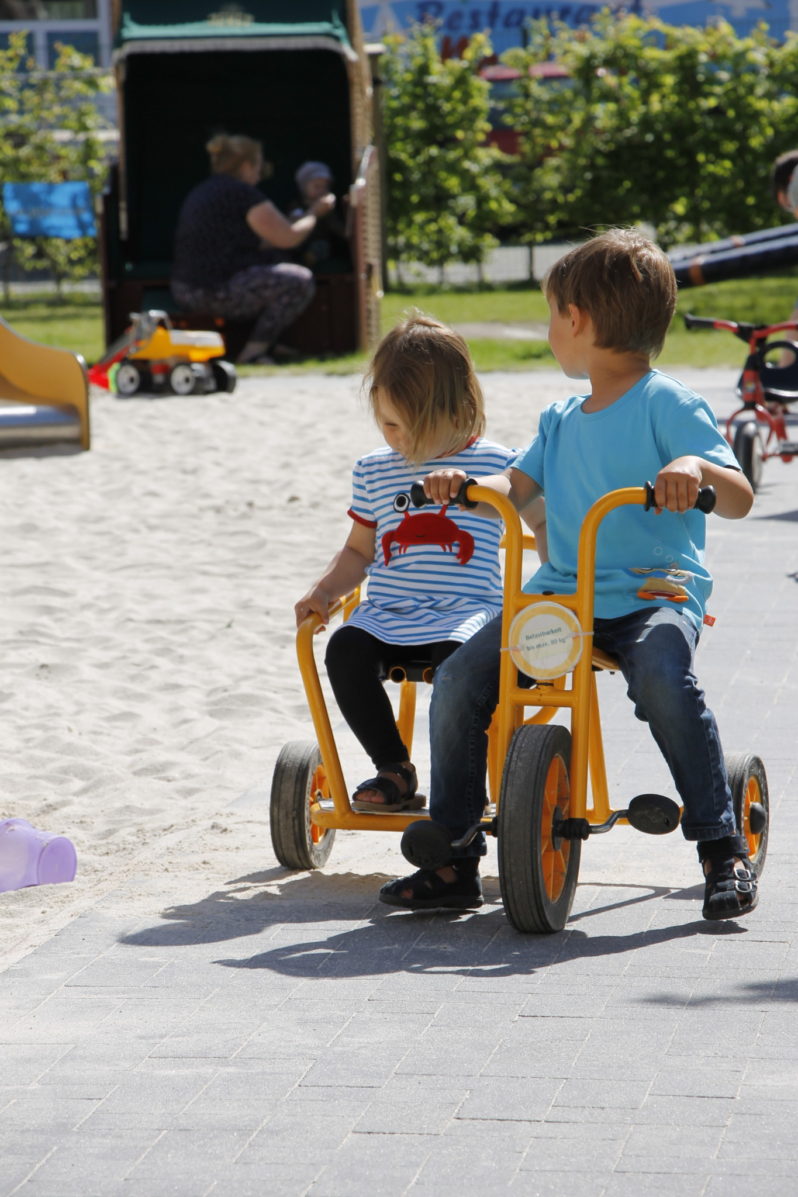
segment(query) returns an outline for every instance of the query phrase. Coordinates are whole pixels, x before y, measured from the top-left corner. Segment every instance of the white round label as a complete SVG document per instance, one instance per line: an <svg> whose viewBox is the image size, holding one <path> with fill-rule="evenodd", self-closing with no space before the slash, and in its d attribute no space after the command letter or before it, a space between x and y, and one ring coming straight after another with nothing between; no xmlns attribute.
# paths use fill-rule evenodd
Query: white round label
<svg viewBox="0 0 798 1197"><path fill-rule="evenodd" d="M517 668L532 679L550 680L572 671L581 657L583 644L582 629L576 614L568 608L556 603L537 602L525 608L514 617L510 627L510 655Z"/></svg>

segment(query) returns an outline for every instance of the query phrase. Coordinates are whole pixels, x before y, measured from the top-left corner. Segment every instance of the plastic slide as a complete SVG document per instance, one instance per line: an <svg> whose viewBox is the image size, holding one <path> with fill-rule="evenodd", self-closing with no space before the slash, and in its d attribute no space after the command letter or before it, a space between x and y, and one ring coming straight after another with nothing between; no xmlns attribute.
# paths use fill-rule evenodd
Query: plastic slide
<svg viewBox="0 0 798 1197"><path fill-rule="evenodd" d="M0 317L0 448L23 445L38 445L62 442L77 442L87 451L90 446L89 392L86 365L81 356L70 351L36 343L17 333Z"/></svg>

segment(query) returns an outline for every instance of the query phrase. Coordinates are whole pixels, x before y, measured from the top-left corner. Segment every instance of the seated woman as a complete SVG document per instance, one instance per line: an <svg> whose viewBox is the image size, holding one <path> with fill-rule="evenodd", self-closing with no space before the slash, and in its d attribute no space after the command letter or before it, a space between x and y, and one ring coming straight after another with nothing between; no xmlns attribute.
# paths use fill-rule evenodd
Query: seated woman
<svg viewBox="0 0 798 1197"><path fill-rule="evenodd" d="M280 261L280 252L300 245L314 230L319 219L334 209L334 195L319 195L304 215L291 222L255 186L263 174L263 152L260 143L246 136L219 133L206 144L213 174L190 192L182 206L176 230L171 285L176 302L185 310L203 310L231 320L255 320L249 339L237 359L239 363L271 362L280 332L287 328L311 301L316 286L311 271L302 265Z"/></svg>

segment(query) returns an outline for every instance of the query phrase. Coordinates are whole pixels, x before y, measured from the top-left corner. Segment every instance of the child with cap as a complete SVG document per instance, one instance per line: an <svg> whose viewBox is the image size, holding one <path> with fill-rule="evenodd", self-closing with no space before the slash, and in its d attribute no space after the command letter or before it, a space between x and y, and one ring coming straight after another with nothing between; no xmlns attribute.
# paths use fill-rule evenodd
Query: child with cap
<svg viewBox="0 0 798 1197"><path fill-rule="evenodd" d="M334 257L348 254L346 227L333 207L330 212L317 222L313 237L299 250L303 264L312 268ZM289 214L289 220L294 221L302 217L321 198L332 194L334 180L330 166L320 161L309 160L301 164L295 173L295 180L301 196Z"/></svg>

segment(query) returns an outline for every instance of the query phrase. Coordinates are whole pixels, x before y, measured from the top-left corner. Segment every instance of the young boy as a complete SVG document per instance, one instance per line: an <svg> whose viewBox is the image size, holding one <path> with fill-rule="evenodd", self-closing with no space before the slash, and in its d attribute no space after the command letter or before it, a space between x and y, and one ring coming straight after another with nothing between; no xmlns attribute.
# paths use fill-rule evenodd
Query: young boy
<svg viewBox="0 0 798 1197"><path fill-rule="evenodd" d="M798 150L793 149L780 154L773 162L770 179L774 199L778 205L786 211L795 214L798 210L798 157Z"/></svg>
<svg viewBox="0 0 798 1197"><path fill-rule="evenodd" d="M549 342L566 376L589 379L589 393L553 404L542 415L537 438L504 473L479 481L508 496L519 511L543 492L547 501L548 557L525 587L529 593L574 593L578 534L587 510L603 493L654 478L657 515L633 505L614 510L598 541L594 645L618 659L638 718L647 722L668 764L683 804L682 831L697 846L705 877L704 918L721 920L745 914L757 904L756 880L737 828L717 727L693 673L693 658L712 581L703 564L706 517L693 509L700 486L711 484L717 491L717 514L739 519L748 513L754 497L706 402L683 385L649 366L660 351L675 307L676 287L672 269L664 253L635 230L611 230L570 251L554 265L544 284L550 309ZM462 646L437 671L430 711L431 781L430 814L457 838L481 818L485 803L486 732L498 698L501 620L496 618ZM407 908L471 908L483 902L478 867L486 845L481 834L464 853L439 870L424 870L385 885L379 893L383 902ZM460 470L443 469L426 476L425 491L434 502L454 499L464 479ZM653 568L672 585L644 591L646 574Z"/></svg>
<svg viewBox="0 0 798 1197"><path fill-rule="evenodd" d="M798 220L798 150L793 149L780 154L773 162L770 179L773 197L780 208L790 213ZM782 352L778 365L785 366L792 364L793 358L791 351ZM798 302L787 319L791 321L798 321ZM783 411L787 409L783 405L777 404L767 404L771 408L776 407Z"/></svg>

